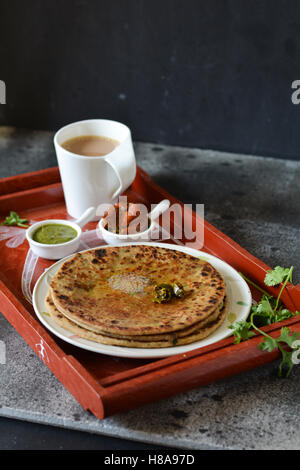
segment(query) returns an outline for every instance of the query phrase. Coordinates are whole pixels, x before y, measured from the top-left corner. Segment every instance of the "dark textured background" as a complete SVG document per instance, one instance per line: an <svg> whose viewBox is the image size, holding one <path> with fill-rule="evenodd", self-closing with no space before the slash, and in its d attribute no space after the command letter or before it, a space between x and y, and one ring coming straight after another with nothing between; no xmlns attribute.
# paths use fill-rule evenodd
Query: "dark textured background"
<svg viewBox="0 0 300 470"><path fill-rule="evenodd" d="M0 0L0 78L7 83L7 105L0 105L0 124L30 128L54 130L71 121L97 117L120 120L131 126L135 140L209 148L295 159L300 159L300 105L296 106L291 103L291 82L300 78L300 2L295 0L44 0Z"/></svg>

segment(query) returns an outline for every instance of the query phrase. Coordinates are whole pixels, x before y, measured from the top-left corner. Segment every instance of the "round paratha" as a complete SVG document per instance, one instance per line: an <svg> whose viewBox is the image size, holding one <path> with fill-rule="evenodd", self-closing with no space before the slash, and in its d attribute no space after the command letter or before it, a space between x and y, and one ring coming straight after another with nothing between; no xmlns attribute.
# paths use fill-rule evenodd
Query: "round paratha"
<svg viewBox="0 0 300 470"><path fill-rule="evenodd" d="M217 317L213 320L209 322L202 328L194 330L191 334L181 337L178 336L176 332L166 338L159 338L160 335L157 335L157 340L139 341L138 337L126 338L117 338L94 332L86 329L71 321L57 310L49 292L45 300L46 309L53 321L61 327L71 332L75 335L88 340L103 344L135 348L162 348L171 347L179 345L189 344L205 338L214 332L223 322L226 316L228 306L226 302L218 313Z"/></svg>
<svg viewBox="0 0 300 470"><path fill-rule="evenodd" d="M203 321L220 309L224 302L225 292L225 283L222 277L210 263L182 252L148 245L134 245L130 246L108 247L78 253L68 260L64 262L52 280L50 286L52 298L56 308L70 320L89 330L103 334L123 336L157 335L185 329ZM183 284L186 295L182 298L173 298L170 302L159 304L153 302L153 292L156 285L162 283L172 284L174 281Z"/></svg>
<svg viewBox="0 0 300 470"><path fill-rule="evenodd" d="M228 311L229 303L227 296L225 296L224 301L219 308L218 308L210 315L205 319L189 327L169 333L164 333L149 335L128 335L124 334L122 335L111 333L108 335L115 338L133 340L141 342L142 341L148 342L169 340L172 341L176 338L182 338L189 335L194 332L204 328L209 324L212 324L219 316L221 310L225 309L225 313ZM93 332L93 330L91 330L84 325L80 323L77 319L74 321L69 319L67 315L62 314L61 312L56 309L54 302L52 298L51 291L49 290L46 300L46 307L50 313L55 307L60 319L63 316L72 323L73 323L86 330ZM108 336L104 331L99 331L95 334L101 334Z"/></svg>

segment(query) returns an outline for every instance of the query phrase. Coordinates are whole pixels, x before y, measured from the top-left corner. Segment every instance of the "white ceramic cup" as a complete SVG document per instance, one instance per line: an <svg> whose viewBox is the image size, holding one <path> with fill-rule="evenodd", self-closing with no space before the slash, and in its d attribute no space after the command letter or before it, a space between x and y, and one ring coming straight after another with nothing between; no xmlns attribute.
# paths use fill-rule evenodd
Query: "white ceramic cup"
<svg viewBox="0 0 300 470"><path fill-rule="evenodd" d="M54 135L54 142L63 188L67 210L72 217L77 218L88 208L92 206L97 207L102 204L114 203L119 195L129 187L136 175L136 163L130 129L125 125L116 121L97 119L75 122L62 128ZM62 144L67 140L84 135L96 135L103 136L117 140L121 143L110 153L104 156L94 157L88 157L72 153L63 148ZM101 215L95 209L97 217L93 220L98 220Z"/></svg>

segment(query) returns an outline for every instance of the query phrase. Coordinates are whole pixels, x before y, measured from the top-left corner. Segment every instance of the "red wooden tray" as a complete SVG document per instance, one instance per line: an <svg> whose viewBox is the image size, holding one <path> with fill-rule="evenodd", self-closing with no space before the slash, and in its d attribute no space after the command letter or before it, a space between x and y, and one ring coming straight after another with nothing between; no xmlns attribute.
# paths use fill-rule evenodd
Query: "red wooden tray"
<svg viewBox="0 0 300 470"><path fill-rule="evenodd" d="M101 419L111 414L129 409L185 391L221 379L275 360L280 355L276 350L270 353L259 350L257 346L262 339L259 335L235 346L231 337L205 347L167 358L156 360L116 358L87 351L68 344L50 333L38 320L30 303L24 298L21 288L21 275L28 248L27 241L15 249L8 248L3 240L0 244L0 310L7 319L38 355L37 346L42 340L47 353L45 363L61 382L86 410L90 410L94 415ZM49 169L8 178L0 180L0 220L12 210L29 219L66 218L66 212L63 193L58 168ZM204 225L204 245L201 249L224 260L257 284L262 286L266 271L270 268L210 224L201 218L200 222ZM138 167L136 179L126 193L129 199L147 204L155 204L167 197L173 203L183 204L153 182L145 172ZM282 296L283 303L292 311L300 310L300 286L288 285ZM300 332L300 319L294 318L263 328L272 336L278 336L281 326L289 326L294 332ZM35 272L34 283L47 266L51 265L50 261L40 259ZM193 226L198 215L191 211L185 215ZM267 288L264 284L264 289L276 296L280 288ZM250 286L254 298L258 300L261 295ZM87 228L92 228L96 224L90 223Z"/></svg>

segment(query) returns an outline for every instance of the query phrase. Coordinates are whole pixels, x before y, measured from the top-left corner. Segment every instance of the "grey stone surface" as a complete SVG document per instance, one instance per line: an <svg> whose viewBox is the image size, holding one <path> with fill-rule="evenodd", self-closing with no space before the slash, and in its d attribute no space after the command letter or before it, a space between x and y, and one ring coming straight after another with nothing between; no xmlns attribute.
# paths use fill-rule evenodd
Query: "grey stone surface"
<svg viewBox="0 0 300 470"><path fill-rule="evenodd" d="M7 350L7 363L0 365L0 416L12 417L62 427L146 442L173 446L184 449L300 449L300 424L299 420L300 402L300 367L295 367L290 379L278 379L277 374L277 362L255 369L183 394L124 413L100 421L89 413L84 411L5 319L0 316L0 339L5 342ZM299 162L174 147L166 147L136 142L135 147L138 164L149 173L155 181L181 200L187 203L204 203L206 219L269 265L295 265L295 279L299 279L300 262L299 241ZM0 128L0 175L3 177L56 165L52 141L53 133Z"/></svg>

